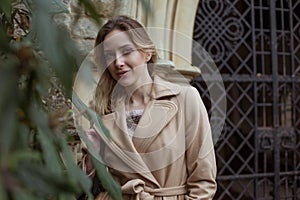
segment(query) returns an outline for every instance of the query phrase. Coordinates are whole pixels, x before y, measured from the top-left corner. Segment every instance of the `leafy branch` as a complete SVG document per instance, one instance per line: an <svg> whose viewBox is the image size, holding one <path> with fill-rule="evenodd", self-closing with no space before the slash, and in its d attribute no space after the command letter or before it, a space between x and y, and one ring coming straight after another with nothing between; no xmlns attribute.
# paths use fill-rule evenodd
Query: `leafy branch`
<svg viewBox="0 0 300 200"><path fill-rule="evenodd" d="M74 140L73 135L68 131L72 125L71 118L72 111L69 105L65 105L59 110L51 109L45 100L51 88L55 87L63 92L67 99L71 97L72 87L75 75L82 59L81 55L77 50L67 30L57 25L52 18L53 13L67 12L67 10L59 0L46 1L16 0L5 0L0 2L0 77L1 81L0 90L0 194L0 200L21 199L75 199L80 193L86 192L92 200L90 189L93 182L85 175L72 158L72 153L68 144ZM120 190L102 165L94 161L102 181L107 183L107 189L114 199L120 199ZM85 0L85 4L92 14L97 17L89 1Z"/></svg>

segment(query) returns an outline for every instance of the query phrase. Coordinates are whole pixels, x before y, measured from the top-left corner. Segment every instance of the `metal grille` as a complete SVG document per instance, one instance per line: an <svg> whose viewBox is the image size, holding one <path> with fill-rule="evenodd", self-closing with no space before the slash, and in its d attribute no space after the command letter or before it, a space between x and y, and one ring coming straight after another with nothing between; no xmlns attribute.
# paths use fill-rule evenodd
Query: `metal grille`
<svg viewBox="0 0 300 200"><path fill-rule="evenodd" d="M215 62L221 74L226 90L227 108L225 124L220 138L215 146L218 169L218 174L217 178L218 188L215 198L220 200L233 199L290 200L300 199L300 65L300 1L294 0L200 0L194 28L194 40L205 48ZM197 87L209 111L210 111L211 105L208 89L210 85L204 82L203 77L199 76L192 81L192 85ZM192 62L195 66L200 65L199 60L194 53Z"/></svg>

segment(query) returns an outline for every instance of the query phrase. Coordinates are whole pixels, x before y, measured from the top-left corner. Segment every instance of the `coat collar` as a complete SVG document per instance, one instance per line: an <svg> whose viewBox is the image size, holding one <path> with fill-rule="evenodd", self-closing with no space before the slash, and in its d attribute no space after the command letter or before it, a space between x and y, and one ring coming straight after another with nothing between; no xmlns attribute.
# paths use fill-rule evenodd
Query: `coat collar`
<svg viewBox="0 0 300 200"><path fill-rule="evenodd" d="M154 76L154 85L152 93L153 98L155 99L159 99L164 97L175 96L179 94L180 93L180 89L178 85L175 84L164 80L158 76Z"/></svg>

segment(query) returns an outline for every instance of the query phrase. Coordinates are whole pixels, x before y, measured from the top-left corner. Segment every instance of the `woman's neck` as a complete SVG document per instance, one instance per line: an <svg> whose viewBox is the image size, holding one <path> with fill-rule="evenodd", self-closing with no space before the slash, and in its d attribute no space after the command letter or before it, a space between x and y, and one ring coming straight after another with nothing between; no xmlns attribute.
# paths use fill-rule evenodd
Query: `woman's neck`
<svg viewBox="0 0 300 200"><path fill-rule="evenodd" d="M133 86L125 88L128 96L129 97L127 102L126 103L127 110L140 109L145 108L148 103L151 99L152 98L151 96L153 85L153 81L149 74L149 77L146 77L146 79L143 79L143 83L138 83Z"/></svg>

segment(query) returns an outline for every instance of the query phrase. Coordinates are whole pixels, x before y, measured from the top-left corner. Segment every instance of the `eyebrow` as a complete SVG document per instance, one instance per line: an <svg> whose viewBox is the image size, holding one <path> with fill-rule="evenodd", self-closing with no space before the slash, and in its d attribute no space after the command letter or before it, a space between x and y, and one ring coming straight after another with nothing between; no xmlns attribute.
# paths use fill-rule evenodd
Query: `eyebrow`
<svg viewBox="0 0 300 200"><path fill-rule="evenodd" d="M127 48L125 47L130 47L137 48L132 44L125 44L123 45L118 48L119 50L122 49ZM104 53L109 53L113 52L113 50L107 49L108 50L104 49Z"/></svg>

